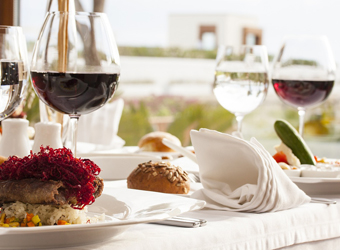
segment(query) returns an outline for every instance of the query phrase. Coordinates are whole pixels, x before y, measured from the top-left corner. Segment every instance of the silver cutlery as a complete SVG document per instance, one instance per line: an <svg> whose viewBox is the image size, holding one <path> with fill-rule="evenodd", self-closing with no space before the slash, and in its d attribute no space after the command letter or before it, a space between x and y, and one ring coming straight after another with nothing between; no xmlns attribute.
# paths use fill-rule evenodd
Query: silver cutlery
<svg viewBox="0 0 340 250"><path fill-rule="evenodd" d="M177 145L165 138L162 141L163 144L176 151L181 153L188 158L196 163L197 163L196 155L189 150L183 147Z"/></svg>
<svg viewBox="0 0 340 250"><path fill-rule="evenodd" d="M152 224L166 225L173 226L184 227L195 228L205 226L207 223L207 221L202 219L198 219L185 217L180 217L176 216L162 221L152 222Z"/></svg>
<svg viewBox="0 0 340 250"><path fill-rule="evenodd" d="M337 204L337 201L324 198L311 197L311 203L318 203L330 205L331 204Z"/></svg>
<svg viewBox="0 0 340 250"><path fill-rule="evenodd" d="M199 173L188 173L188 176L191 182L195 183L199 183L201 182L200 180Z"/></svg>

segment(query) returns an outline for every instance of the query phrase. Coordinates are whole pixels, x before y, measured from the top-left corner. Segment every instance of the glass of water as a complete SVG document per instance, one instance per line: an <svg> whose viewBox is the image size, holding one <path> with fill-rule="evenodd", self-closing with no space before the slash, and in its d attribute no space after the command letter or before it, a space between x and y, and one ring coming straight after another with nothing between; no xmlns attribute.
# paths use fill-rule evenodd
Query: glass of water
<svg viewBox="0 0 340 250"><path fill-rule="evenodd" d="M27 56L26 41L23 33L21 27L9 26L0 25L0 101L0 121L11 115L20 104L25 96L27 87L28 73L27 65L28 66Z"/></svg>
<svg viewBox="0 0 340 250"><path fill-rule="evenodd" d="M215 76L213 88L214 95L221 106L235 115L238 125L238 132L241 133L242 121L245 115L253 111L263 102L266 97L269 83L268 76L268 57L266 47L259 45L250 46L246 45L242 45L238 47L224 46L220 46L217 53L216 61Z"/></svg>

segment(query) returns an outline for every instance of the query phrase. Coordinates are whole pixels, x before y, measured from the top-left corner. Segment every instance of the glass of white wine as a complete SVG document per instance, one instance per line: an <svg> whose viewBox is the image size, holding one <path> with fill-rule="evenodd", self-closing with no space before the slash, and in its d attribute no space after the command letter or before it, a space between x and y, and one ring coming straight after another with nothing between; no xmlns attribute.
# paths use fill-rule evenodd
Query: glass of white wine
<svg viewBox="0 0 340 250"><path fill-rule="evenodd" d="M235 115L238 125L238 132L241 133L242 121L245 115L253 111L263 102L266 97L269 83L268 74L268 57L266 47L261 45L247 46L249 45L243 45L238 47L224 46L220 46L217 53L216 61L215 76L213 88L214 95L221 106Z"/></svg>

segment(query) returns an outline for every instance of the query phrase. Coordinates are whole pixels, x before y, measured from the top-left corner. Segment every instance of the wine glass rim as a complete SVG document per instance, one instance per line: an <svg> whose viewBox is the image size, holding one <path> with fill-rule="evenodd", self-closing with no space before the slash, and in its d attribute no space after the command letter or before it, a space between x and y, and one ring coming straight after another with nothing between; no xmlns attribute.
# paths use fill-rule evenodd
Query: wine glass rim
<svg viewBox="0 0 340 250"><path fill-rule="evenodd" d="M70 15L83 16L106 16L106 13L100 12L86 12L78 11L74 12L60 11L51 11L53 12L48 12L49 15L66 14Z"/></svg>

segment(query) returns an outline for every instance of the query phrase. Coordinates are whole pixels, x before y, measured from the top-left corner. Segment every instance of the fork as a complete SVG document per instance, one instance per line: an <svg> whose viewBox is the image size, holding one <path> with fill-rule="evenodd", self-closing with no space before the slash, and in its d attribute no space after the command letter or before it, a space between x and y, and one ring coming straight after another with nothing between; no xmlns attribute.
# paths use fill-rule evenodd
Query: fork
<svg viewBox="0 0 340 250"><path fill-rule="evenodd" d="M337 202L337 201L324 198L311 197L311 203L318 203L330 205L331 204L336 204Z"/></svg>
<svg viewBox="0 0 340 250"><path fill-rule="evenodd" d="M187 157L194 162L197 163L196 155L189 150L181 146L179 146L175 144L169 140L165 138L162 141L163 144L174 150L183 154L183 155Z"/></svg>
<svg viewBox="0 0 340 250"><path fill-rule="evenodd" d="M200 179L199 173L188 173L188 176L191 182L195 183L199 183L201 182Z"/></svg>

